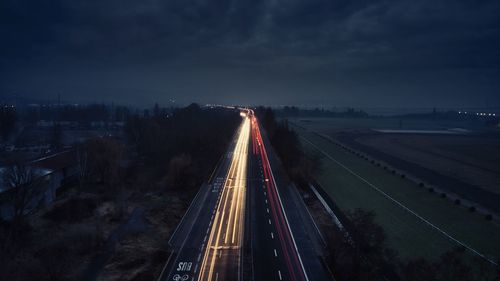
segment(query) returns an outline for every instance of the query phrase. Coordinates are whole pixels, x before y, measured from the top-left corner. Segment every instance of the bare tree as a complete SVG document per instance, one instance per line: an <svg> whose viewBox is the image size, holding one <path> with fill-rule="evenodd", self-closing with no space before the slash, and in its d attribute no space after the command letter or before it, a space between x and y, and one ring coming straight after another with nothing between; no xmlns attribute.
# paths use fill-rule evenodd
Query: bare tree
<svg viewBox="0 0 500 281"><path fill-rule="evenodd" d="M118 174L120 162L122 158L122 148L120 144L112 139L99 138L88 141L88 160L89 174L97 179L99 182L108 184L109 186L113 186L119 178Z"/></svg>
<svg viewBox="0 0 500 281"><path fill-rule="evenodd" d="M88 175L88 151L86 147L84 146L78 146L76 150L77 155L78 171L78 176L79 186L81 189Z"/></svg>
<svg viewBox="0 0 500 281"><path fill-rule="evenodd" d="M35 209L43 198L42 194L43 192L43 184L44 180L43 176L38 173L36 173L34 169L24 164L13 164L6 169L3 176L4 185L8 187L7 193L10 197L12 204L13 216L13 220L17 221L27 214Z"/></svg>
<svg viewBox="0 0 500 281"><path fill-rule="evenodd" d="M145 130L145 128L143 120L137 116L133 116L127 120L125 128L125 132L128 138L134 145L139 146L140 143L144 136Z"/></svg>
<svg viewBox="0 0 500 281"><path fill-rule="evenodd" d="M60 150L63 145L63 132L60 124L56 123L55 123L52 129L50 142L51 146L54 150Z"/></svg>
<svg viewBox="0 0 500 281"><path fill-rule="evenodd" d="M15 126L17 120L17 116L15 108L11 106L3 104L0 104L0 135L2 139L3 140L7 140L10 135L14 132Z"/></svg>
<svg viewBox="0 0 500 281"><path fill-rule="evenodd" d="M169 163L167 176L166 180L169 187L174 188L179 188L187 185L187 181L191 178L189 174L190 172L188 168L192 163L191 156L184 154L182 154L172 158Z"/></svg>

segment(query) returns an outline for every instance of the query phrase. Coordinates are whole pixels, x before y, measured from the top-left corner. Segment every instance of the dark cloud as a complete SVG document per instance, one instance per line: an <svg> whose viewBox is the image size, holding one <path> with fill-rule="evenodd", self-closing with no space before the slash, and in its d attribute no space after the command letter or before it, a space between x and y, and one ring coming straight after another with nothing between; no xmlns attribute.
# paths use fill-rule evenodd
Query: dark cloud
<svg viewBox="0 0 500 281"><path fill-rule="evenodd" d="M425 78L420 80L427 85L414 85L411 89L396 85L421 76L425 72L447 71L442 80L465 77L467 85L474 85L481 75L467 75L472 70L484 71L484 77L492 77L487 85L479 85L475 91L484 91L484 100L492 99L499 103L493 96L500 88L494 77L500 78L500 2L495 0L474 1L470 0L417 1L407 0L276 0L272 1L250 0L225 0L219 1L197 0L89 0L85 1L51 0L5 0L0 3L0 68L4 86L10 90L50 91L63 88L68 91L78 92L75 88L86 89L91 84L95 89L110 88L141 88L150 89L152 99L158 97L158 92L189 92L212 87L216 92L213 81L231 76L234 90L244 85L258 91L257 82L269 91L283 91L279 99L302 100L303 93L291 93L302 87L286 87L303 78L302 84L310 86L314 80L316 99L336 101L353 99L347 94L369 90L368 95L376 96L388 91L413 94L417 91L443 91ZM356 81L362 80L371 73L386 79L368 89L359 87ZM188 81L197 78L199 88L189 88L174 81ZM202 98L208 100L213 97L194 93L192 99ZM240 97L229 94L232 89L226 95L237 102ZM391 81L391 73L397 74L399 81ZM30 88L25 85L30 81L39 81ZM468 100L468 93L461 92L464 102ZM70 85L58 82L63 76ZM448 80L441 83L451 85L454 81ZM125 79L129 84L120 84Z"/></svg>

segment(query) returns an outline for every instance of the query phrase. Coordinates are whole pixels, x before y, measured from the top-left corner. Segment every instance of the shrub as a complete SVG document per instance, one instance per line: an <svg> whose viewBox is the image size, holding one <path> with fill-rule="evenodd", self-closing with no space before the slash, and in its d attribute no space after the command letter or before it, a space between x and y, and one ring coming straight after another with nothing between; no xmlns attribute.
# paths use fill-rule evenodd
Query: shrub
<svg viewBox="0 0 500 281"><path fill-rule="evenodd" d="M459 199L455 199L454 202L456 205L460 205L461 204L461 200Z"/></svg>
<svg viewBox="0 0 500 281"><path fill-rule="evenodd" d="M488 214L485 216L486 220L491 221L492 219L492 215L490 214Z"/></svg>
<svg viewBox="0 0 500 281"><path fill-rule="evenodd" d="M447 194L446 196L446 193L442 192L444 193L442 193L439 195L443 198L446 198Z"/></svg>
<svg viewBox="0 0 500 281"><path fill-rule="evenodd" d="M419 187L424 187L424 183L420 182L419 185Z"/></svg>
<svg viewBox="0 0 500 281"><path fill-rule="evenodd" d="M475 212L476 211L476 207L472 206L471 206L467 209L471 212Z"/></svg>
<svg viewBox="0 0 500 281"><path fill-rule="evenodd" d="M434 188L430 187L429 189L428 187L428 191L432 193L433 191L434 193Z"/></svg>
<svg viewBox="0 0 500 281"><path fill-rule="evenodd" d="M405 178L405 174L401 174L401 178Z"/></svg>
<svg viewBox="0 0 500 281"><path fill-rule="evenodd" d="M104 241L103 237L103 233L94 225L85 225L75 225L63 236L61 241L67 250L71 250L80 255L87 254L91 254L100 247Z"/></svg>
<svg viewBox="0 0 500 281"><path fill-rule="evenodd" d="M56 222L78 222L84 219L91 217L93 213L97 206L97 200L90 198L73 198L59 204L54 205L52 209L47 212L44 216L44 218L49 219Z"/></svg>

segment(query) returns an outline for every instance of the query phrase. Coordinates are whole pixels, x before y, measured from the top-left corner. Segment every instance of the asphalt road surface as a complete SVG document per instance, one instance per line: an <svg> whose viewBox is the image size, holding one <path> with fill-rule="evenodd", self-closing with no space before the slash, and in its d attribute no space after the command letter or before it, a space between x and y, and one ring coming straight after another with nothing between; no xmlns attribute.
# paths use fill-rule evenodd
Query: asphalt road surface
<svg viewBox="0 0 500 281"><path fill-rule="evenodd" d="M273 173L273 167L279 165L269 149L268 139L262 136L260 127L251 110L247 110L242 122L226 154L220 162L210 182L202 187L170 240L173 251L159 280L189 281L204 280L285 280L298 281L330 279L320 261L317 249L317 234L311 225L314 224L304 205L299 203L302 199L288 188L284 189L277 185L285 186L282 173Z"/></svg>
<svg viewBox="0 0 500 281"><path fill-rule="evenodd" d="M308 280L302 261L295 244L294 238L290 230L276 185L273 173L269 161L258 123L257 118L252 118L252 176L252 194L254 201L252 227L252 250L254 259L254 280L288 280L297 281Z"/></svg>
<svg viewBox="0 0 500 281"><path fill-rule="evenodd" d="M212 224L200 270L198 280L239 280L241 277L241 264L245 207L247 175L248 148L250 133L250 119L245 117L241 127L236 147L233 154L233 158L222 192L219 202L214 214L215 216Z"/></svg>

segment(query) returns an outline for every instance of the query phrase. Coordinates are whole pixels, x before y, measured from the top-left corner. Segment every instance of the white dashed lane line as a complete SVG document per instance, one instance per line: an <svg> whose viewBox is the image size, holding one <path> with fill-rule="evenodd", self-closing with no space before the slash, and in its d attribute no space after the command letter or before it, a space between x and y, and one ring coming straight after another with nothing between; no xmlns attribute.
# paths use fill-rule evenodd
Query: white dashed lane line
<svg viewBox="0 0 500 281"><path fill-rule="evenodd" d="M277 257L277 253L276 249L274 249L274 253L275 257Z"/></svg>

